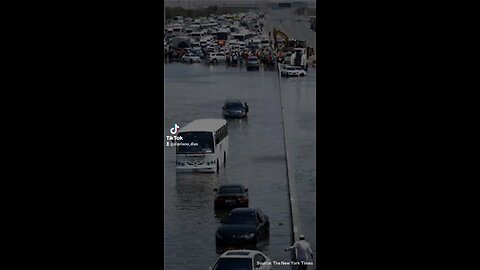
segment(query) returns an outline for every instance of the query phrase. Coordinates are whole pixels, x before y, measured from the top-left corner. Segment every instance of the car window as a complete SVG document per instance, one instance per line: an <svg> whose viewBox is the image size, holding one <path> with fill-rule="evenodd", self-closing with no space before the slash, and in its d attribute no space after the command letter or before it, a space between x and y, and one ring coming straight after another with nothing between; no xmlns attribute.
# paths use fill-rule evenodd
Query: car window
<svg viewBox="0 0 480 270"><path fill-rule="evenodd" d="M253 213L230 213L225 222L223 223L228 224L245 224L256 225L257 223L255 213L251 212Z"/></svg>
<svg viewBox="0 0 480 270"><path fill-rule="evenodd" d="M225 107L227 109L243 109L243 104L239 103L227 103Z"/></svg>
<svg viewBox="0 0 480 270"><path fill-rule="evenodd" d="M242 188L240 187L220 187L219 192L219 194L232 194L243 193Z"/></svg>
<svg viewBox="0 0 480 270"><path fill-rule="evenodd" d="M262 265L258 263L265 262L266 260L266 258L260 254L258 254L254 256L254 264L255 268L260 268Z"/></svg>

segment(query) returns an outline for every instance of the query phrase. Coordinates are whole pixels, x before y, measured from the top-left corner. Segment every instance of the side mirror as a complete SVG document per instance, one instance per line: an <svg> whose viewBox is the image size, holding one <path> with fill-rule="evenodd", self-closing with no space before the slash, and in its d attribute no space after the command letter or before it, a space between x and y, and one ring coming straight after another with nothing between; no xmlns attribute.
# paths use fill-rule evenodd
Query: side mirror
<svg viewBox="0 0 480 270"><path fill-rule="evenodd" d="M248 188L247 189L246 187L245 192L248 192Z"/></svg>
<svg viewBox="0 0 480 270"><path fill-rule="evenodd" d="M216 188L213 189L214 192L218 192L218 189Z"/></svg>

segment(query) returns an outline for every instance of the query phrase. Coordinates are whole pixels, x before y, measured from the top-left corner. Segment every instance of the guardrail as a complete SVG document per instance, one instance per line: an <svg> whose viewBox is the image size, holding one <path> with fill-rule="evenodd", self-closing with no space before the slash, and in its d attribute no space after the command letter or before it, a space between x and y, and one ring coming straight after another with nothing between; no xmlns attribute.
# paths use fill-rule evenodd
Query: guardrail
<svg viewBox="0 0 480 270"><path fill-rule="evenodd" d="M293 172L291 164L291 159L289 155L287 144L287 140L285 124L285 116L283 98L281 86L281 68L282 64L277 64L278 69L279 87L281 106L284 143L285 155L287 173L288 187L288 191L290 206L291 214L292 244L299 240L299 230L300 224L298 215L297 196L294 179Z"/></svg>

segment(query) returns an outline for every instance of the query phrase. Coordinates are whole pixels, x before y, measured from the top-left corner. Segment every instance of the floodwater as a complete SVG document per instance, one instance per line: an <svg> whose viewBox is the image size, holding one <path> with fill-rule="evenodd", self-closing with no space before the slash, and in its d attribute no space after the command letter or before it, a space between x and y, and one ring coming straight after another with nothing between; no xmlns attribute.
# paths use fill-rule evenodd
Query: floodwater
<svg viewBox="0 0 480 270"><path fill-rule="evenodd" d="M290 161L293 172L296 193L299 221L299 233L305 235L307 241L311 244L312 249L316 255L316 251L316 161L316 100L315 69L309 69L307 81L302 78L283 78L280 87L282 91L285 115L286 138Z"/></svg>
<svg viewBox="0 0 480 270"><path fill-rule="evenodd" d="M165 215L165 234L164 247L165 269L176 270L199 269L208 269L219 256L215 249L215 231L220 225L219 218L213 211L214 188L222 184L243 183L249 189L250 207L261 209L270 219L270 241L259 249L273 260L290 260L290 253L284 252L284 248L291 244L291 223L288 195L280 94L282 94L284 103L286 136L296 188L300 222L299 227L300 233L305 235L315 254L316 248L316 202L315 134L316 130L315 119L316 76L314 69L310 69L306 78L279 78L277 71L246 71L245 67L227 67L223 64L216 65L171 63L165 65L165 119L164 136L170 135L169 130L175 123L182 127L195 119L210 118L221 118L224 99L237 98L249 104L248 119L228 120L229 136L229 150L226 168L222 168L219 174L205 174L175 173L175 148L165 146ZM287 266L277 266L272 269L291 269Z"/></svg>
<svg viewBox="0 0 480 270"><path fill-rule="evenodd" d="M270 217L270 243L260 248L265 254L277 261L290 259L289 254L283 251L285 247L289 246L291 237L290 214L286 173L278 76L275 71L246 71L245 67L231 68L224 65L210 66L203 64L188 64L174 63L165 65L165 134L169 134L169 128L176 123L181 127L196 119L207 118L220 118L224 100L230 98L238 98L249 104L248 119L236 120L229 120L229 150L226 168L218 174L203 174L175 173L175 148L165 146L165 268L173 270L178 269L208 269L218 257L215 248L215 233L220 224L213 210L214 188L221 184L230 183L244 184L249 189L250 207L259 208ZM286 267L278 269L290 269Z"/></svg>

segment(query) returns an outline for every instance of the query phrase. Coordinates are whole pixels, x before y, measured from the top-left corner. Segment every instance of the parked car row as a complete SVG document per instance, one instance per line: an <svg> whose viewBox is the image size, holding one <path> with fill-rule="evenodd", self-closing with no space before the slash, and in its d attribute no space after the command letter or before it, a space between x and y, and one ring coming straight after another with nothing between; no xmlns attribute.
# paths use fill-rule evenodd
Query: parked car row
<svg viewBox="0 0 480 270"><path fill-rule="evenodd" d="M222 251L227 249L216 262L212 269L220 270L235 269L241 265L248 268L238 268L239 269L270 269L269 267L259 268L258 262L262 262L269 261L269 257L257 250L260 242L269 240L270 232L270 223L269 218L261 209L249 208L248 188L246 188L241 184L231 185L223 185L214 189L216 196L214 202L214 210L225 209L232 209L225 218L221 222L221 226L216 230L215 238L216 250ZM228 250L231 247L245 248L242 250ZM253 268L246 267L253 264Z"/></svg>
<svg viewBox="0 0 480 270"><path fill-rule="evenodd" d="M271 270L271 259L266 255L258 250L259 243L263 241L269 241L270 233L270 222L269 218L262 210L254 208L250 208L249 201L249 189L241 184L225 184L213 189L215 193L214 206L215 211L228 210L228 214L221 220L221 224L217 229L215 235L215 243L217 251L223 252L210 269L215 270L248 269ZM238 99L227 99L222 108L222 113L224 118L242 118L247 116L249 109L248 104Z"/></svg>

